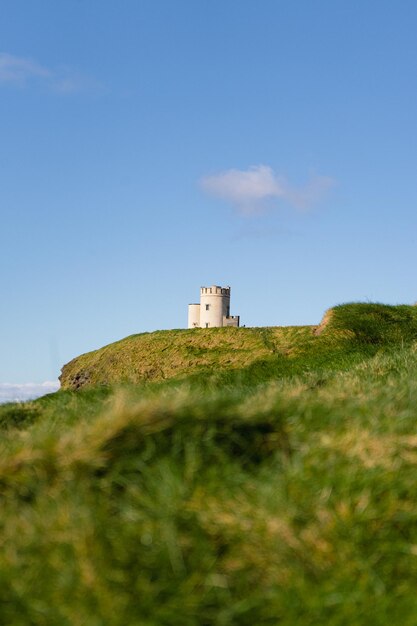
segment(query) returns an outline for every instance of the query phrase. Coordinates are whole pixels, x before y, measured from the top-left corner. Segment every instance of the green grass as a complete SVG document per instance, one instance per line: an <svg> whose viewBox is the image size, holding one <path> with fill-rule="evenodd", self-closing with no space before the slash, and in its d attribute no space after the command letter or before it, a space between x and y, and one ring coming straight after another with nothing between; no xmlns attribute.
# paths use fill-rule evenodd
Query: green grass
<svg viewBox="0 0 417 626"><path fill-rule="evenodd" d="M352 365L391 345L405 345L417 336L417 307L407 305L395 306L355 303L335 307L328 312L321 326L253 328L225 328L161 331L132 336L76 358L64 366L61 377L62 389L79 389L98 385L105 386L120 384L146 384L165 381L194 381L199 385L212 386L228 384L251 386L258 383L299 374L312 369L338 370Z"/></svg>
<svg viewBox="0 0 417 626"><path fill-rule="evenodd" d="M187 374L149 377L127 385L125 375L109 385L88 386L78 391L65 390L30 403L0 406L0 584L0 623L11 625L150 626L295 626L381 626L390 624L415 625L417 610L417 319L414 307L355 304L333 308L320 328L244 329L232 333L197 331L172 331L168 362L182 360L190 338L194 362ZM116 344L132 356L142 339L130 338ZM159 346L167 344L164 332L144 336L150 352L154 335ZM230 355L232 341L240 357ZM106 377L115 362L106 361ZM212 372L208 361L218 363Z"/></svg>

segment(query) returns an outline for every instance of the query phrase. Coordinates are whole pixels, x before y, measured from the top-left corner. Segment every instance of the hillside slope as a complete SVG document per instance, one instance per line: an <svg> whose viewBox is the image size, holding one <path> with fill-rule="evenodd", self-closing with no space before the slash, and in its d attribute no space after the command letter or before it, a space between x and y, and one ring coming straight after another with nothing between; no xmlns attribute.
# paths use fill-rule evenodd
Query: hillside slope
<svg viewBox="0 0 417 626"><path fill-rule="evenodd" d="M199 382L214 383L237 382L251 384L272 378L278 378L299 373L312 368L342 369L388 346L407 343L417 337L417 307L407 305L395 306L367 303L354 303L339 306L327 311L320 326L252 328L224 328L160 331L131 336L92 352L81 355L63 367L60 379L62 389L79 389L87 386L155 382L166 380L180 380L191 377Z"/></svg>
<svg viewBox="0 0 417 626"><path fill-rule="evenodd" d="M308 344L313 335L311 327L285 328L221 328L190 330L173 330L133 335L95 351L79 356L63 367L60 380L63 389L75 389L89 385L121 383L137 383L181 377L225 368L229 369L246 368L256 361L267 358L276 353L287 354L298 346Z"/></svg>
<svg viewBox="0 0 417 626"><path fill-rule="evenodd" d="M219 329L211 331L177 331L132 337L74 360L65 374L91 376L78 391L66 390L27 403L0 406L0 624L44 626L276 626L392 626L415 626L417 611L417 324L415 307L351 304L329 310L318 327L279 329ZM134 366L138 382L132 385L91 385L95 381L121 381ZM189 368L190 376L175 372L178 366ZM143 373L154 364L156 369L146 379ZM159 366L168 378L158 381Z"/></svg>

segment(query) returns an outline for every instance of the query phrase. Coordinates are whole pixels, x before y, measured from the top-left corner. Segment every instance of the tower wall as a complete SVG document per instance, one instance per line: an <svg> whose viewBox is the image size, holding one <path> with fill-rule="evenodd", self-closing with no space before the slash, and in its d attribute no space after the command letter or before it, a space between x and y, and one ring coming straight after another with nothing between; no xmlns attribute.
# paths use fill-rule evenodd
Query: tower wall
<svg viewBox="0 0 417 626"><path fill-rule="evenodd" d="M199 328L200 326L200 304L189 304L188 309L188 328Z"/></svg>
<svg viewBox="0 0 417 626"><path fill-rule="evenodd" d="M230 314L230 288L213 285L210 287L202 287L200 290L200 328L222 327L224 317L228 317Z"/></svg>
<svg viewBox="0 0 417 626"><path fill-rule="evenodd" d="M232 327L239 327L240 325L240 316L229 316L223 318L223 326Z"/></svg>

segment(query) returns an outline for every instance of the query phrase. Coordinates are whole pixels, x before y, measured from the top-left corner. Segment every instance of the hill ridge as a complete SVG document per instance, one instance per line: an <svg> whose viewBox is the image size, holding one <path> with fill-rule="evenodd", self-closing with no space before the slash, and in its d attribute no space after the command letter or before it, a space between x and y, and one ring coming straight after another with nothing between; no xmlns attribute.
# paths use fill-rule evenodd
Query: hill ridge
<svg viewBox="0 0 417 626"><path fill-rule="evenodd" d="M188 377L214 383L232 378L247 382L294 375L313 365L325 368L342 368L353 361L371 356L377 351L399 343L404 344L417 338L417 308L413 305L389 305L378 303L347 303L330 308L325 313L319 325L303 326L284 326L164 330L134 334L98 349L78 356L63 366L60 378L62 389L79 389L95 385L138 384L180 380Z"/></svg>

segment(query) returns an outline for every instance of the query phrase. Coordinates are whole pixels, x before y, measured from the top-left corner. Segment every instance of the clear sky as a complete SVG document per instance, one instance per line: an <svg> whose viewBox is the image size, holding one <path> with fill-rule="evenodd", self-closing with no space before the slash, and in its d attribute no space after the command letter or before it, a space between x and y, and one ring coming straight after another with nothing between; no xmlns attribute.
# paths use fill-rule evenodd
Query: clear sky
<svg viewBox="0 0 417 626"><path fill-rule="evenodd" d="M0 383L40 383L58 378L60 366L75 356L133 333L187 326L187 304L198 300L200 285L232 285L232 310L246 326L316 324L328 306L356 299L408 304L417 300L416 263L417 194L417 2L409 0L129 0L2 0L0 28L0 265L2 294L0 312Z"/></svg>

